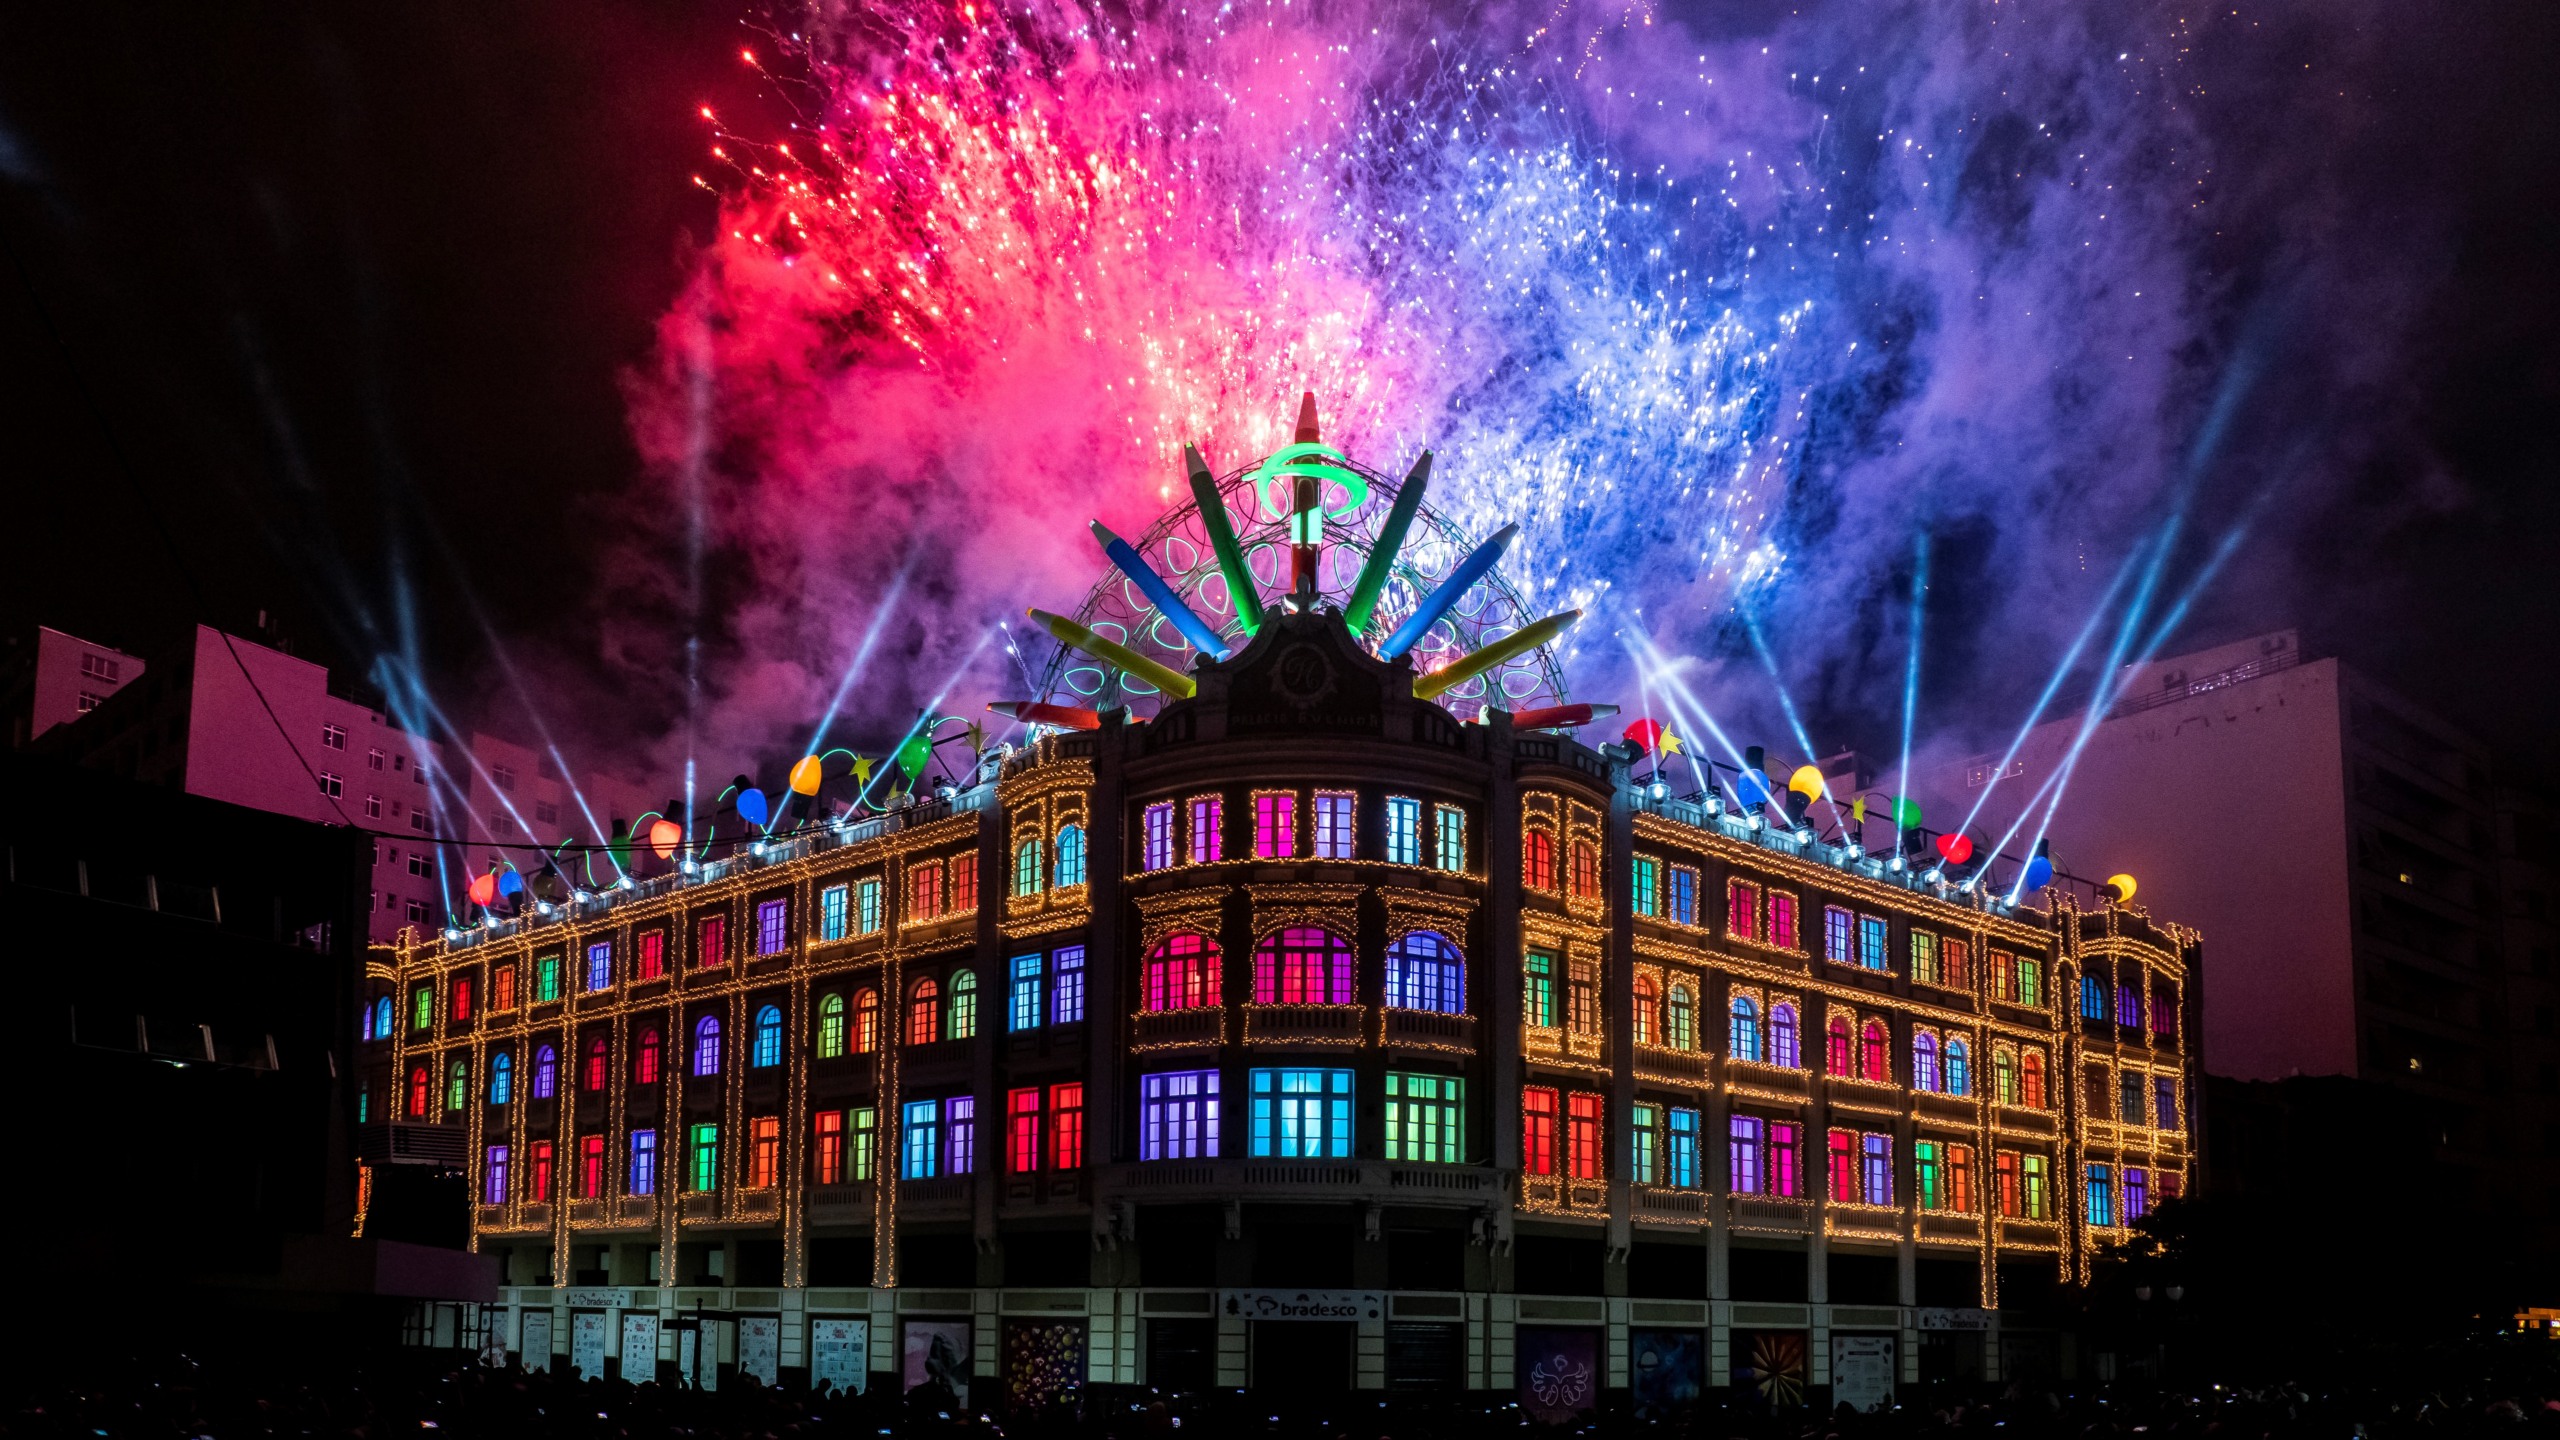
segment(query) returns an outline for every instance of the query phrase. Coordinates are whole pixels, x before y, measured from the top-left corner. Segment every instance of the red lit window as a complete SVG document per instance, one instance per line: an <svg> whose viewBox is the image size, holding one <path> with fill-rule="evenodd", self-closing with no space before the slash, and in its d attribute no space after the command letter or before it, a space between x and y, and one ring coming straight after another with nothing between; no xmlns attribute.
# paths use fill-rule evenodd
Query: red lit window
<svg viewBox="0 0 2560 1440"><path fill-rule="evenodd" d="M1891 1081L1890 1049L1887 1029L1880 1020L1870 1020L1864 1027L1861 1038L1859 1066L1858 1072L1862 1079Z"/></svg>
<svg viewBox="0 0 2560 1440"><path fill-rule="evenodd" d="M1199 934L1182 931L1165 938L1148 957L1144 971L1144 1009L1157 1012L1210 1006L1219 1003L1217 972L1218 950L1214 942Z"/></svg>
<svg viewBox="0 0 2560 1440"><path fill-rule="evenodd" d="M1974 1196L1974 1159L1972 1150L1967 1146L1957 1145L1948 1147L1950 1207L1958 1212L1971 1213L1977 1208Z"/></svg>
<svg viewBox="0 0 2560 1440"><path fill-rule="evenodd" d="M780 1155L779 1118L771 1116L755 1117L751 1122L748 1187L753 1188L769 1188L778 1183Z"/></svg>
<svg viewBox="0 0 2560 1440"><path fill-rule="evenodd" d="M429 1070L423 1065L417 1065L410 1072L406 1110L409 1118L420 1119L426 1116L430 1099L432 1084Z"/></svg>
<svg viewBox="0 0 2560 1440"><path fill-rule="evenodd" d="M1941 941L1943 983L1949 988L1970 989L1969 944L1961 940L1948 938Z"/></svg>
<svg viewBox="0 0 2560 1440"><path fill-rule="evenodd" d="M973 911L977 906L977 865L973 856L954 857L949 866L950 894L949 912L956 914Z"/></svg>
<svg viewBox="0 0 2560 1440"><path fill-rule="evenodd" d="M1733 879L1728 881L1727 912L1727 926L1730 937L1745 940L1760 939L1759 886L1743 880Z"/></svg>
<svg viewBox="0 0 2560 1440"><path fill-rule="evenodd" d="M1040 1168L1042 1156L1042 1092L1037 1086L1010 1090L1007 1099L1007 1166L1012 1173L1032 1173Z"/></svg>
<svg viewBox="0 0 2560 1440"><path fill-rule="evenodd" d="M697 968L716 968L725 964L725 916L711 916L703 919L698 926Z"/></svg>
<svg viewBox="0 0 2560 1440"><path fill-rule="evenodd" d="M602 1134L591 1134L581 1138L577 1177L577 1197L583 1199L592 1199L604 1194L605 1138Z"/></svg>
<svg viewBox="0 0 2560 1440"><path fill-rule="evenodd" d="M662 1044L660 1032L656 1027L643 1029L636 1046L633 1081L639 1085L652 1085L658 1082L662 1055Z"/></svg>
<svg viewBox="0 0 2560 1440"><path fill-rule="evenodd" d="M527 1200L539 1202L550 1200L552 1192L554 1142L547 1140L535 1141L530 1147L532 1165Z"/></svg>
<svg viewBox="0 0 2560 1440"><path fill-rule="evenodd" d="M1572 892L1575 897L1587 899L1596 897L1599 892L1599 868L1596 848L1589 841L1577 840L1571 845L1571 878Z"/></svg>
<svg viewBox="0 0 2560 1440"><path fill-rule="evenodd" d="M1861 1199L1857 1132L1834 1129L1828 1134L1827 1171L1830 1199L1854 1203Z"/></svg>
<svg viewBox="0 0 2560 1440"><path fill-rule="evenodd" d="M453 981L451 996L451 1018L457 1022L465 1021L471 1018L475 996L474 978L467 976L457 976Z"/></svg>
<svg viewBox="0 0 2560 1440"><path fill-rule="evenodd" d="M2001 1216L2014 1218L2022 1215L2022 1207L2018 1156L2013 1152L2000 1152L1995 1157L1994 1184L1996 1209Z"/></svg>
<svg viewBox="0 0 2560 1440"><path fill-rule="evenodd" d="M609 1073L609 1050L607 1038L601 1033L590 1038L586 1051L582 1080L583 1088L590 1092L601 1092L607 1087Z"/></svg>
<svg viewBox="0 0 2560 1440"><path fill-rule="evenodd" d="M1083 1161L1083 1118L1082 1107L1083 1085L1078 1082L1066 1082L1049 1087L1051 1168L1065 1170L1081 1168Z"/></svg>
<svg viewBox="0 0 2560 1440"><path fill-rule="evenodd" d="M1845 1015L1834 1015L1829 1022L1826 1034L1826 1072L1843 1077L1855 1075L1854 1052L1851 1023Z"/></svg>
<svg viewBox="0 0 2560 1440"><path fill-rule="evenodd" d="M515 987L516 974L515 967L510 964L495 967L492 972L493 1008L500 1011L512 1010L516 1003Z"/></svg>
<svg viewBox="0 0 2560 1440"><path fill-rule="evenodd" d="M1768 921L1766 942L1779 948L1793 950L1801 947L1798 932L1796 896L1788 893L1772 891L1767 895Z"/></svg>
<svg viewBox="0 0 2560 1440"><path fill-rule="evenodd" d="M1527 1087L1522 1090L1523 1122L1523 1173L1537 1175L1556 1174L1557 1158L1559 1095L1554 1089L1543 1087Z"/></svg>
<svg viewBox="0 0 2560 1440"><path fill-rule="evenodd" d="M1538 828L1525 831L1523 847L1523 883L1530 888L1552 892L1556 886L1555 861L1552 837L1545 831Z"/></svg>
<svg viewBox="0 0 2560 1440"><path fill-rule="evenodd" d="M909 871L909 914L911 920L926 920L941 915L941 887L943 868L938 861L917 866Z"/></svg>
<svg viewBox="0 0 2560 1440"><path fill-rule="evenodd" d="M643 981L661 978L665 974L664 932L652 930L639 935L637 943L636 979Z"/></svg>
<svg viewBox="0 0 2560 1440"><path fill-rule="evenodd" d="M1601 1151L1601 1127L1604 1097L1594 1093L1575 1092L1568 1097L1568 1140L1571 1174L1578 1179L1600 1179L1602 1174Z"/></svg>
<svg viewBox="0 0 2560 1440"><path fill-rule="evenodd" d="M2023 1103L2030 1108L2046 1108L2045 1066L2041 1051L2030 1049L2022 1053L2020 1062L2021 1090Z"/></svg>
<svg viewBox="0 0 2560 1440"><path fill-rule="evenodd" d="M880 1041L880 1005L878 992L870 987L856 991L854 1000L853 1053L868 1053L878 1049Z"/></svg>
<svg viewBox="0 0 2560 1440"><path fill-rule="evenodd" d="M1650 974L1638 974L1633 983L1632 1038L1634 1044L1647 1045L1655 1043L1657 1030L1655 1019L1659 1000L1658 987Z"/></svg>
<svg viewBox="0 0 2560 1440"><path fill-rule="evenodd" d="M940 1037L940 987L934 979L927 978L918 981L911 993L906 1042L911 1045L934 1044Z"/></svg>
<svg viewBox="0 0 2560 1440"><path fill-rule="evenodd" d="M821 1110L814 1117L814 1148L815 1182L821 1185L832 1185L844 1182L845 1146L844 1112L836 1110Z"/></svg>
<svg viewBox="0 0 2560 1440"><path fill-rule="evenodd" d="M1262 940L1253 957L1254 1001L1258 1004L1350 1004L1354 997L1354 957L1349 943L1322 928L1302 927L1282 930Z"/></svg>

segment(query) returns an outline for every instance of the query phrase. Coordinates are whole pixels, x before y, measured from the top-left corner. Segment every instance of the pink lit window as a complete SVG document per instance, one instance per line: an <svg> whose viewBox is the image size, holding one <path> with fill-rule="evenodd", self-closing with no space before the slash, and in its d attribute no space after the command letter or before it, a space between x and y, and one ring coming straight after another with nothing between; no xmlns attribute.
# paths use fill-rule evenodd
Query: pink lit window
<svg viewBox="0 0 2560 1440"><path fill-rule="evenodd" d="M1254 955L1254 997L1257 1004L1353 1003L1354 961L1350 944L1327 930L1301 927L1285 929L1263 939Z"/></svg>
<svg viewBox="0 0 2560 1440"><path fill-rule="evenodd" d="M1264 859L1293 858L1295 854L1295 794L1283 792L1257 794L1254 799L1255 856Z"/></svg>

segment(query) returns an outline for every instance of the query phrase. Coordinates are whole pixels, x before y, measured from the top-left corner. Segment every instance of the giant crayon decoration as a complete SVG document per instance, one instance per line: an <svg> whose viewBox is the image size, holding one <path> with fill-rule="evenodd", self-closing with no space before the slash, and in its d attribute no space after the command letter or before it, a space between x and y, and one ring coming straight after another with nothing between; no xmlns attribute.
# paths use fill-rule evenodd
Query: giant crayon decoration
<svg viewBox="0 0 2560 1440"><path fill-rule="evenodd" d="M1141 678L1175 699L1190 699L1196 691L1195 681L1125 646L1102 637L1075 621L1034 607L1027 613L1063 644Z"/></svg>
<svg viewBox="0 0 2560 1440"><path fill-rule="evenodd" d="M1029 724L1046 724L1066 729L1083 730L1098 730L1101 722L1099 713L1089 708L1030 701L1001 701L988 703L989 711Z"/></svg>
<svg viewBox="0 0 2560 1440"><path fill-rule="evenodd" d="M1357 637L1365 630L1426 491L1432 463L1432 451L1424 451L1401 486L1342 612L1347 628Z"/></svg>
<svg viewBox="0 0 2560 1440"><path fill-rule="evenodd" d="M1437 670L1416 678L1412 693L1416 699L1431 699L1485 671L1547 642L1580 617L1581 611L1576 609L1542 618Z"/></svg>
<svg viewBox="0 0 2560 1440"><path fill-rule="evenodd" d="M1201 522L1207 534L1246 636L1258 632L1263 613L1256 587L1213 474L1194 444L1185 442L1184 453L1189 482Z"/></svg>
<svg viewBox="0 0 2560 1440"><path fill-rule="evenodd" d="M1211 659L1226 659L1227 648L1212 630L1130 544L1096 520L1091 523L1092 532L1113 564L1142 590L1147 597L1202 654Z"/></svg>
<svg viewBox="0 0 2560 1440"><path fill-rule="evenodd" d="M1511 715L1514 730L1529 730L1576 727L1618 713L1618 706L1602 703L1577 703L1515 712Z"/></svg>
<svg viewBox="0 0 2560 1440"><path fill-rule="evenodd" d="M1423 599L1416 609L1376 652L1379 660L1391 662L1408 652L1464 593L1497 563L1520 529L1516 522L1506 526L1469 553L1439 586Z"/></svg>

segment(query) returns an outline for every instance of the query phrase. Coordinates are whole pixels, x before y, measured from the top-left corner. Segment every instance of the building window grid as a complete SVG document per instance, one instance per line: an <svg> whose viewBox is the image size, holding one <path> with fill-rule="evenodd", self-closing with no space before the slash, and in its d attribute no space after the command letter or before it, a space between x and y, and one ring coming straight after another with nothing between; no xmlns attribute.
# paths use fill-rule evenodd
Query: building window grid
<svg viewBox="0 0 2560 1440"><path fill-rule="evenodd" d="M1464 1163L1464 1081L1461 1077L1389 1071L1384 1080L1385 1157L1392 1162L1456 1164Z"/></svg>
<svg viewBox="0 0 2560 1440"><path fill-rule="evenodd" d="M1391 863L1413 866L1422 864L1420 829L1421 825L1421 801L1413 797L1403 796L1389 796L1386 801L1386 859Z"/></svg>
<svg viewBox="0 0 2560 1440"><path fill-rule="evenodd" d="M1697 904L1698 884L1698 873L1686 867L1674 865L1669 872L1668 905L1668 919L1678 925L1695 927L1698 922Z"/></svg>
<svg viewBox="0 0 2560 1440"><path fill-rule="evenodd" d="M1149 1161L1158 1160L1218 1158L1219 1152L1219 1071L1213 1070L1150 1073L1141 1077L1141 1112L1140 1159Z"/></svg>
<svg viewBox="0 0 2560 1440"><path fill-rule="evenodd" d="M1171 867L1174 855L1174 810L1171 802L1158 802L1146 806L1142 812L1141 841L1142 849L1140 869L1145 872Z"/></svg>
<svg viewBox="0 0 2560 1440"><path fill-rule="evenodd" d="M1387 1007L1450 1014L1465 1014L1464 957L1450 938L1435 931L1413 931L1399 937L1389 944L1386 956L1384 1002Z"/></svg>
<svg viewBox="0 0 2560 1440"><path fill-rule="evenodd" d="M1467 856L1466 815L1462 808L1450 805L1439 805L1434 808L1434 840L1436 869L1451 873L1465 873L1468 869Z"/></svg>
<svg viewBox="0 0 2560 1440"><path fill-rule="evenodd" d="M1659 918L1661 905L1661 862L1653 857L1636 856L1631 866L1631 907L1634 914L1650 918Z"/></svg>
<svg viewBox="0 0 2560 1440"><path fill-rule="evenodd" d="M1262 791L1253 795L1254 835L1254 853L1257 859L1295 859L1297 843L1296 822L1296 794L1289 791Z"/></svg>
<svg viewBox="0 0 2560 1440"><path fill-rule="evenodd" d="M1328 860L1349 860L1356 856L1356 796L1346 792L1318 792L1314 798L1314 858Z"/></svg>
<svg viewBox="0 0 2560 1440"><path fill-rule="evenodd" d="M1353 1004L1356 981L1356 960L1350 943L1331 932L1313 927L1290 927L1264 938L1256 948L1253 966L1254 1001L1258 1004Z"/></svg>
<svg viewBox="0 0 2560 1440"><path fill-rule="evenodd" d="M848 885L838 884L823 888L819 898L819 938L823 941L834 941L846 938L848 929L850 891Z"/></svg>
<svg viewBox="0 0 2560 1440"><path fill-rule="evenodd" d="M1352 1071L1345 1069L1255 1069L1250 1072L1251 1116L1250 1154L1258 1158L1348 1158L1352 1149Z"/></svg>
<svg viewBox="0 0 2560 1440"><path fill-rule="evenodd" d="M1189 835L1189 862L1195 864L1215 863L1223 859L1223 803L1221 798L1213 795L1192 798L1188 803Z"/></svg>

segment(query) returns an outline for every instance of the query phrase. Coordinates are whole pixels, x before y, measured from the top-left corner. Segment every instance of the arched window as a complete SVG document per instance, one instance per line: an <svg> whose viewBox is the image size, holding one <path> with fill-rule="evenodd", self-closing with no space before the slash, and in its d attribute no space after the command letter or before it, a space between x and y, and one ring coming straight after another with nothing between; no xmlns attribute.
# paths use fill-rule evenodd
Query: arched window
<svg viewBox="0 0 2560 1440"><path fill-rule="evenodd" d="M1992 1059L1992 1088L1994 1101L2001 1104L2012 1105L2019 1103L2019 1084L2014 1052L2006 1047L1995 1047Z"/></svg>
<svg viewBox="0 0 2560 1440"><path fill-rule="evenodd" d="M816 1058L829 1059L841 1057L846 1051L846 1007L842 994L830 993L822 998L819 1006Z"/></svg>
<svg viewBox="0 0 2560 1440"><path fill-rule="evenodd" d="M1257 1004L1350 1004L1354 997L1354 959L1350 944L1331 932L1314 927L1292 927L1263 938L1253 958L1253 997Z"/></svg>
<svg viewBox="0 0 2560 1440"><path fill-rule="evenodd" d="M1449 937L1436 931L1413 931L1390 943L1386 954L1385 1003L1388 1007L1451 1014L1465 1013L1464 966L1461 951Z"/></svg>
<svg viewBox="0 0 2560 1440"><path fill-rule="evenodd" d="M780 1064L783 1050L783 1016L778 1006L768 1004L760 1008L755 1018L754 1040L751 1055L751 1065L756 1068L769 1068Z"/></svg>
<svg viewBox="0 0 2560 1440"><path fill-rule="evenodd" d="M659 1080L662 1058L662 1041L660 1032L654 1025L642 1031L636 1047L633 1080L638 1085L655 1085Z"/></svg>
<svg viewBox="0 0 2560 1440"><path fill-rule="evenodd" d="M1027 840L1017 847L1014 858L1013 894L1018 897L1036 896L1041 892L1043 879L1042 848L1041 843L1036 837Z"/></svg>
<svg viewBox="0 0 2560 1440"><path fill-rule="evenodd" d="M1553 891L1556 887L1555 861L1553 839L1547 831L1532 827L1525 832L1523 842L1523 883L1530 888L1545 891Z"/></svg>
<svg viewBox="0 0 2560 1440"><path fill-rule="evenodd" d="M1839 1076L1855 1076L1855 1064L1853 1032L1849 1019L1843 1015L1834 1015L1828 1023L1826 1050L1826 1069L1828 1073Z"/></svg>
<svg viewBox="0 0 2560 1440"><path fill-rule="evenodd" d="M1735 996L1730 1005L1728 1047L1733 1059L1759 1063L1763 1058L1762 1034L1758 1006L1749 996Z"/></svg>
<svg viewBox="0 0 2560 1440"><path fill-rule="evenodd" d="M491 1054L490 1069L489 1104L506 1104L510 1102L512 1090L512 1062L510 1053L501 1049Z"/></svg>
<svg viewBox="0 0 2560 1440"><path fill-rule="evenodd" d="M586 1049L582 1081L582 1088L589 1092L600 1092L606 1089L609 1076L609 1045L606 1035L598 1034L591 1037Z"/></svg>
<svg viewBox="0 0 2560 1440"><path fill-rule="evenodd" d="M423 1063L413 1066L410 1074L406 1109L409 1118L422 1119L426 1117L430 1101L432 1081L429 1069Z"/></svg>
<svg viewBox="0 0 2560 1440"><path fill-rule="evenodd" d="M1943 1066L1944 1093L1956 1096L1967 1096L1972 1093L1969 1060L1969 1048L1962 1038L1950 1037L1944 1045Z"/></svg>
<svg viewBox="0 0 2560 1440"><path fill-rule="evenodd" d="M1575 840L1571 846L1571 889L1574 897L1588 899L1599 895L1599 867L1596 847L1586 840Z"/></svg>
<svg viewBox="0 0 2560 1440"><path fill-rule="evenodd" d="M1083 828L1073 823L1061 827L1056 837L1055 852L1055 884L1061 889L1086 884L1086 840Z"/></svg>
<svg viewBox="0 0 2560 1440"><path fill-rule="evenodd" d="M1768 1063L1792 1069L1802 1068L1798 1012L1793 1004L1782 1001L1771 1005L1768 1018Z"/></svg>
<svg viewBox="0 0 2560 1440"><path fill-rule="evenodd" d="M941 1011L941 988L937 981L928 977L916 982L910 997L906 1041L910 1045L932 1044L940 1039Z"/></svg>
<svg viewBox="0 0 2560 1440"><path fill-rule="evenodd" d="M445 1108L450 1112L460 1112L468 1105L469 1076L467 1060L457 1059L450 1065Z"/></svg>
<svg viewBox="0 0 2560 1440"><path fill-rule="evenodd" d="M535 1052L531 1091L531 1097L538 1100L554 1098L556 1094L558 1059L556 1051L551 1045L543 1044Z"/></svg>
<svg viewBox="0 0 2560 1440"><path fill-rule="evenodd" d="M1665 1021L1666 1045L1674 1050L1688 1051L1696 1048L1695 1009L1689 988L1683 983L1670 986L1666 1002Z"/></svg>
<svg viewBox="0 0 2560 1440"><path fill-rule="evenodd" d="M372 1041L375 1037L375 1007L369 1002L361 1007L359 1041Z"/></svg>
<svg viewBox="0 0 2560 1440"><path fill-rule="evenodd" d="M1912 1045L1912 1087L1917 1090L1936 1091L1940 1089L1940 1058L1937 1038L1925 1030L1914 1033Z"/></svg>
<svg viewBox="0 0 2560 1440"><path fill-rule="evenodd" d="M855 1053L872 1053L879 1048L881 1039L880 1022L880 996L875 989L866 987L857 991L854 1000L854 1022L852 1040Z"/></svg>
<svg viewBox="0 0 2560 1440"><path fill-rule="evenodd" d="M978 988L973 970L963 969L953 973L950 987L947 1037L955 1040L974 1038L978 1007Z"/></svg>
<svg viewBox="0 0 2560 1440"><path fill-rule="evenodd" d="M1889 1038L1886 1026L1879 1020L1869 1020L1865 1026L1862 1035L1859 1062L1859 1073L1862 1078L1883 1081L1891 1081Z"/></svg>
<svg viewBox="0 0 2560 1440"><path fill-rule="evenodd" d="M1179 932L1166 937L1146 958L1143 977L1143 1007L1156 1012L1211 1006L1219 1003L1219 987L1216 976L1219 953L1215 942L1197 933Z"/></svg>
<svg viewBox="0 0 2560 1440"><path fill-rule="evenodd" d="M390 1039L394 1028L394 1006L390 996L384 995L377 1000L374 1011L374 1039Z"/></svg>
<svg viewBox="0 0 2560 1440"><path fill-rule="evenodd" d="M2030 1108L2042 1109L2047 1105L2043 1056L2031 1048L2022 1054L2020 1064L2020 1081L2021 1103Z"/></svg>
<svg viewBox="0 0 2560 1440"><path fill-rule="evenodd" d="M695 1031L692 1073L697 1076L708 1076L720 1073L722 1055L720 1022L716 1016L705 1014L698 1020Z"/></svg>
<svg viewBox="0 0 2560 1440"><path fill-rule="evenodd" d="M2117 988L2116 1020L2119 1025L2138 1028L2141 1021L2141 1002L2136 988L2129 984L2119 984Z"/></svg>
<svg viewBox="0 0 2560 1440"><path fill-rule="evenodd" d="M1659 1003L1658 987L1650 975L1639 973L1633 982L1631 1020L1631 1037L1634 1044L1649 1045L1655 1043L1657 1032L1657 1014Z"/></svg>
<svg viewBox="0 0 2560 1440"><path fill-rule="evenodd" d="M2107 1018L2104 980L2095 974L2083 974L2080 983L2080 1008L2083 1019L2102 1020Z"/></svg>

